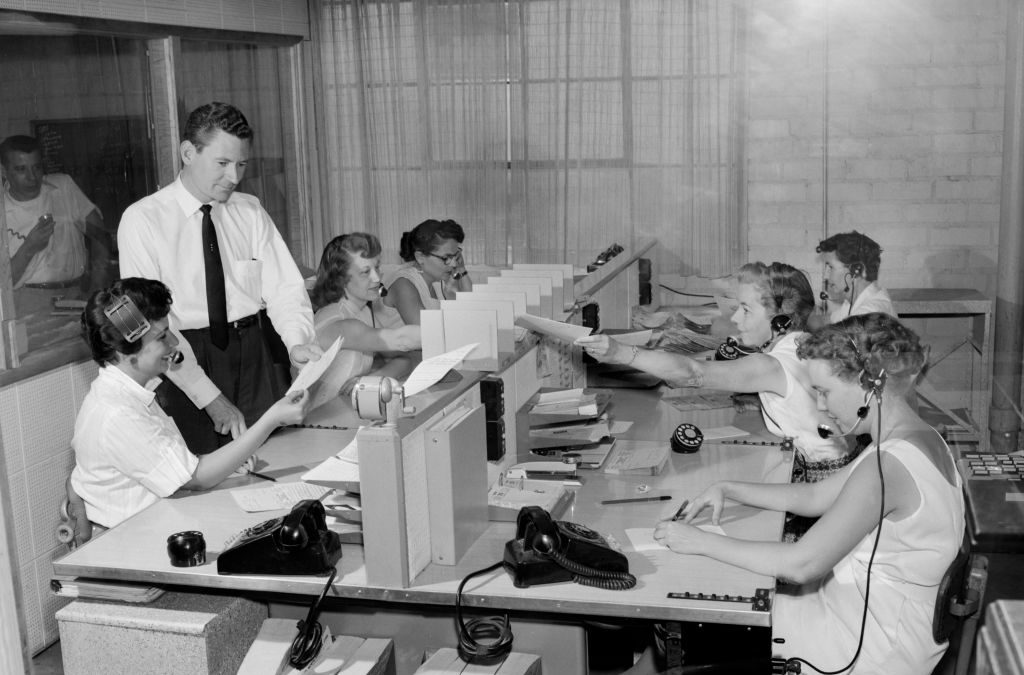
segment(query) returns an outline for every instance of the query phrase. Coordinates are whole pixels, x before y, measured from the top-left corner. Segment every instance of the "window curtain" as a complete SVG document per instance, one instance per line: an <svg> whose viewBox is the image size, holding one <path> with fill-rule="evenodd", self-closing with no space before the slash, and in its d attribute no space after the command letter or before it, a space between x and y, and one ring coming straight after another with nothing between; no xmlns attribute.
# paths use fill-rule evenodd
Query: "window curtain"
<svg viewBox="0 0 1024 675"><path fill-rule="evenodd" d="M325 217L317 230L323 243L340 233L364 229L381 236L386 262L396 262L400 235L426 218L454 218L467 230L465 249L469 264L506 265L522 261L586 263L614 242L627 246L640 237L656 237L661 244L656 253L661 271L711 275L729 273L745 259L742 212L743 4L700 0L316 0L313 35L318 44L320 93L315 99Z"/></svg>

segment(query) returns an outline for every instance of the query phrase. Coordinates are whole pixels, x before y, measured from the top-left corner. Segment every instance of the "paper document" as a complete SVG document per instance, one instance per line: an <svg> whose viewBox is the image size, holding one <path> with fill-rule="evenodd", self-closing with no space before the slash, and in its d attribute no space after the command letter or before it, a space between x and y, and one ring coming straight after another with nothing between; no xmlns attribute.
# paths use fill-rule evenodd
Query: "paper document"
<svg viewBox="0 0 1024 675"><path fill-rule="evenodd" d="M642 441L618 440L603 469L604 473L623 474L640 474L657 475L667 463L668 459L669 447L668 443L657 441Z"/></svg>
<svg viewBox="0 0 1024 675"><path fill-rule="evenodd" d="M668 550L667 547L653 538L654 528L627 528L625 531L634 551L640 552L645 551L663 551ZM721 527L708 523L695 526L700 529L710 533L728 536Z"/></svg>
<svg viewBox="0 0 1024 675"><path fill-rule="evenodd" d="M406 380L403 386L405 396L410 397L425 390L440 380L451 370L458 367L467 355L476 348L478 343L472 343L442 354L423 360L413 371Z"/></svg>
<svg viewBox="0 0 1024 675"><path fill-rule="evenodd" d="M570 343L581 337L589 336L592 332L591 328L569 324L528 314L524 314L516 318L516 324L533 331Z"/></svg>
<svg viewBox="0 0 1024 675"><path fill-rule="evenodd" d="M352 441L344 448L336 454L328 458L312 469L301 476L303 481L345 489L353 488L359 484L359 471L357 438L353 437Z"/></svg>
<svg viewBox="0 0 1024 675"><path fill-rule="evenodd" d="M329 369L339 351L344 338L340 337L315 361L310 361L302 368L289 388L289 392L293 392L308 389L313 397L309 410L312 410L338 395L340 387L320 386L315 390L311 389Z"/></svg>
<svg viewBox="0 0 1024 675"><path fill-rule="evenodd" d="M623 333L616 333L610 334L608 336L621 344L626 345L645 346L651 339L653 332L650 328L645 330Z"/></svg>
<svg viewBox="0 0 1024 675"><path fill-rule="evenodd" d="M308 499L320 499L330 492L331 488L300 482L280 483L268 487L253 489L237 489L232 491L231 495L241 508L248 512L256 512L292 508L297 502Z"/></svg>
<svg viewBox="0 0 1024 675"><path fill-rule="evenodd" d="M748 432L731 425L703 430L703 436L706 441L718 440L730 438L737 438L749 436Z"/></svg>

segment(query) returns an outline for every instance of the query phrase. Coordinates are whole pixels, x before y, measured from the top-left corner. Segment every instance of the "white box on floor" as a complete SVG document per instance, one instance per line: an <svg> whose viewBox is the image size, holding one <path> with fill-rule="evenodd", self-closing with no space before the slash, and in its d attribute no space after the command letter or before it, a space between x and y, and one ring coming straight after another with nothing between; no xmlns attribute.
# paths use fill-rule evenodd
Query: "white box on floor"
<svg viewBox="0 0 1024 675"><path fill-rule="evenodd" d="M110 675L114 673L145 673L149 675L188 673L192 675L234 675L267 616L266 605L237 597L186 593L167 593L148 605L78 599L57 612L65 675Z"/></svg>

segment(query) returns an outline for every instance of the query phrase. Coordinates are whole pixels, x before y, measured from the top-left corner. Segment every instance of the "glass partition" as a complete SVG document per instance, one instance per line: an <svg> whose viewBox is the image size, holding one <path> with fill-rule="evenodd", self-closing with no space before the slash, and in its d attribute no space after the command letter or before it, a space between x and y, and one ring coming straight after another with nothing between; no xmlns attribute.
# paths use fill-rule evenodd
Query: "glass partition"
<svg viewBox="0 0 1024 675"><path fill-rule="evenodd" d="M283 50L275 46L182 39L178 63L176 88L180 105L179 120L183 127L189 112L199 106L212 101L230 102L243 112L254 131L250 160L238 190L258 197L286 241L291 244L298 239L293 239L290 224L286 184L286 166L294 160L295 142L287 140L294 134L288 132L290 108L284 103L287 90L283 81L287 78Z"/></svg>
<svg viewBox="0 0 1024 675"><path fill-rule="evenodd" d="M108 284L117 277L116 226L125 207L155 189L152 148L147 120L148 74L145 39L73 34L73 28L61 23L47 27L52 34L37 34L39 25L4 21L5 12L0 12L0 80L3 84L0 112L0 165L3 171L2 249L9 259L10 281L3 308L5 351L8 369L33 353L78 339L78 317L82 303L92 290Z"/></svg>
<svg viewBox="0 0 1024 675"><path fill-rule="evenodd" d="M191 109L213 100L229 102L241 109L256 132L249 166L239 190L257 196L294 252L302 241L297 173L302 134L290 96L295 65L290 58L297 38L207 30L173 29L124 22L39 15L0 9L0 142L3 183L0 197L0 383L10 382L87 355L78 333L81 308L91 292L118 278L117 228L124 208L173 179L181 130Z"/></svg>

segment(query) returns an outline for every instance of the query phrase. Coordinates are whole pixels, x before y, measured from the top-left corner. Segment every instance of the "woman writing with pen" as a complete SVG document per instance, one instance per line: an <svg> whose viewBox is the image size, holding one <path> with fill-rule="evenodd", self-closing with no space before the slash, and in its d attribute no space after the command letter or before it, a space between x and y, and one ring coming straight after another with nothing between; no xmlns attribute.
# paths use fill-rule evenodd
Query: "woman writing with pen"
<svg viewBox="0 0 1024 675"><path fill-rule="evenodd" d="M197 457L190 452L174 421L158 406L153 389L162 374L182 360L178 339L167 326L172 297L167 287L159 281L129 277L91 295L82 316L82 333L100 370L77 416L72 444L77 462L71 476L72 499L84 499L86 516L95 526L110 528L178 489L203 490L215 486L245 463L277 427L300 422L306 414L310 397L306 391L288 393L236 439L210 454ZM77 543L91 538L90 530L76 532Z"/></svg>

